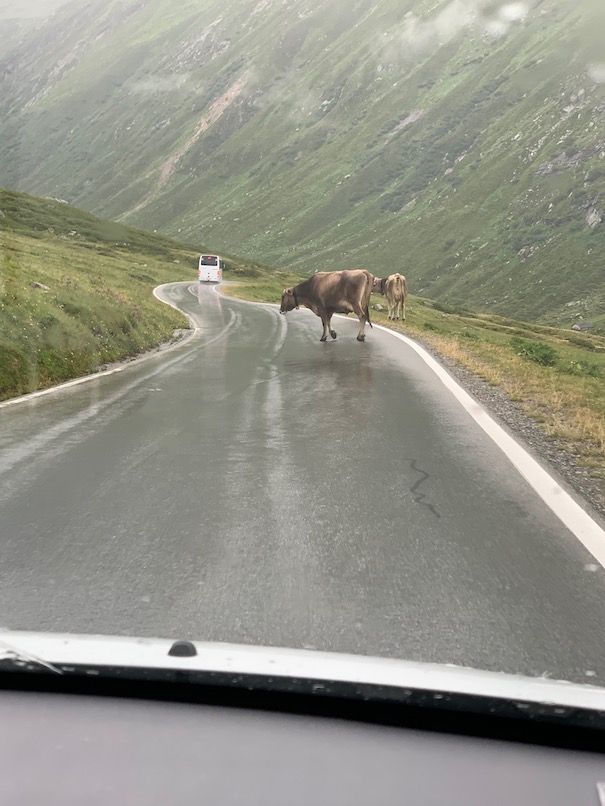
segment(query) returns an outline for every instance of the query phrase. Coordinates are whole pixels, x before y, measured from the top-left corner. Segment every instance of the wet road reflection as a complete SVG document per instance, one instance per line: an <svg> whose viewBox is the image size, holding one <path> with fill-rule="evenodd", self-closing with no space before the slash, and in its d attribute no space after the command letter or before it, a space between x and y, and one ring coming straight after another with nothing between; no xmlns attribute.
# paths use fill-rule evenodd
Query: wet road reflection
<svg viewBox="0 0 605 806"><path fill-rule="evenodd" d="M414 352L380 330L369 331L365 343L355 341L356 321L338 320L338 340L320 344L317 318L302 309L281 317L275 309L222 298L210 288L184 282L166 287L161 294L195 320L196 334L172 351L77 387L0 411L0 493L1 519L0 624L10 628L183 637L376 654L583 680L588 670L605 683L605 650L595 638L605 620L603 570L587 572L591 559Z"/></svg>

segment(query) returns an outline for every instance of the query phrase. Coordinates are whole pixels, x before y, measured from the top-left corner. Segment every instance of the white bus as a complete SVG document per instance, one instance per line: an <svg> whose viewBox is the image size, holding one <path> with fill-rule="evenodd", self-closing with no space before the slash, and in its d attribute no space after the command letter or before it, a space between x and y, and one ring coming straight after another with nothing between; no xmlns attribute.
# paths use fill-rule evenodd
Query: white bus
<svg viewBox="0 0 605 806"><path fill-rule="evenodd" d="M224 261L217 255L201 255L199 259L198 274L199 282L207 282L220 283L222 279L222 271L224 268Z"/></svg>

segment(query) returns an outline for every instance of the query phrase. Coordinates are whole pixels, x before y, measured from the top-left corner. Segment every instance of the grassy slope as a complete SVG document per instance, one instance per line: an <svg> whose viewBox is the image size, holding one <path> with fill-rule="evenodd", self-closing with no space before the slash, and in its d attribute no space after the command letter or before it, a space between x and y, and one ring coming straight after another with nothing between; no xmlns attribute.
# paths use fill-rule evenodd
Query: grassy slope
<svg viewBox="0 0 605 806"><path fill-rule="evenodd" d="M498 19L499 3L478 0L481 18L452 37L443 22L449 0L331 0L260 4L255 0L170 3L90 0L85 10L38 29L30 46L10 63L14 77L1 104L0 172L14 186L60 196L106 215L167 232L175 237L231 244L235 251L299 271L362 265L379 275L403 268L417 292L484 310L568 326L579 314L605 329L605 223L591 230L585 219L593 206L601 210L605 183L604 152L605 86L588 79L589 64L602 61L603 4L592 0L530 0L528 18L511 23L502 38L486 39L484 24ZM189 150L156 200L132 212L155 186L162 162L189 138L201 117L236 79L248 75L246 90ZM414 35L407 14L412 9L418 18ZM423 116L405 125L409 113L419 110ZM552 173L535 174L550 162Z"/></svg>
<svg viewBox="0 0 605 806"><path fill-rule="evenodd" d="M541 424L547 434L555 438L560 446L578 457L578 464L587 468L595 478L605 479L605 339L597 336L588 336L541 325L534 325L493 315L476 315L466 310L411 296L407 305L408 318L406 323L390 323L384 312L372 311L372 319L377 323L407 332L448 358L468 369L489 383L499 387L513 400L520 403L524 412ZM279 281L264 278L259 281L247 282L227 288L228 294L255 301L278 302L282 291ZM552 359L552 365L537 364L534 358L545 359L542 345L546 345L546 355ZM373 296L373 303L384 301L378 296Z"/></svg>
<svg viewBox="0 0 605 806"><path fill-rule="evenodd" d="M106 363L137 354L172 338L174 329L189 326L184 316L153 298L152 288L160 283L190 278L195 282L197 250L166 238L99 219L62 203L2 190L0 200L0 399L36 390L95 370ZM263 269L258 266L228 256L226 277L257 276ZM33 281L48 286L48 291L32 286Z"/></svg>

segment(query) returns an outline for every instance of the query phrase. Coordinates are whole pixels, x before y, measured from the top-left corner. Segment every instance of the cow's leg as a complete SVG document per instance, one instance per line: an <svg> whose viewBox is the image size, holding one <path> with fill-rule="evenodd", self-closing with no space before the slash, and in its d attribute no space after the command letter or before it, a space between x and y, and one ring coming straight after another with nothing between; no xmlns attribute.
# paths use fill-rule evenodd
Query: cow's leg
<svg viewBox="0 0 605 806"><path fill-rule="evenodd" d="M329 333L332 339L336 339L337 337L337 333L332 329L331 325L332 313L329 313L327 319L327 324Z"/></svg>
<svg viewBox="0 0 605 806"><path fill-rule="evenodd" d="M399 320L401 316L401 299L398 299L396 303L396 319Z"/></svg>
<svg viewBox="0 0 605 806"><path fill-rule="evenodd" d="M329 316L323 312L321 315L321 319L323 327L323 332L319 342L323 342L327 341L327 334L329 330Z"/></svg>
<svg viewBox="0 0 605 806"><path fill-rule="evenodd" d="M357 341L365 341L365 336L364 332L365 326L367 320L366 313L362 309L358 308L355 312L358 316L360 325L360 329L357 336Z"/></svg>
<svg viewBox="0 0 605 806"><path fill-rule="evenodd" d="M402 320L404 321L406 320L405 303L405 298L403 298L402 303Z"/></svg>
<svg viewBox="0 0 605 806"><path fill-rule="evenodd" d="M389 300L388 303L388 319L392 321L395 317L395 311L393 302Z"/></svg>

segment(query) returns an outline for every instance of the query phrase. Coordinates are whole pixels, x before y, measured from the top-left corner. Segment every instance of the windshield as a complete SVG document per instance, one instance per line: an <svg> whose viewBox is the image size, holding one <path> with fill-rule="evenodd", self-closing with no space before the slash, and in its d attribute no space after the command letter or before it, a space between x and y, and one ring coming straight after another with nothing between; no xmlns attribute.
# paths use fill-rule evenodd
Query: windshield
<svg viewBox="0 0 605 806"><path fill-rule="evenodd" d="M0 124L0 624L6 630L210 641L377 656L605 685L605 393L605 91L604 10L600 0L372 0L194 0L176 5L164 0L30 0L2 5Z"/></svg>

